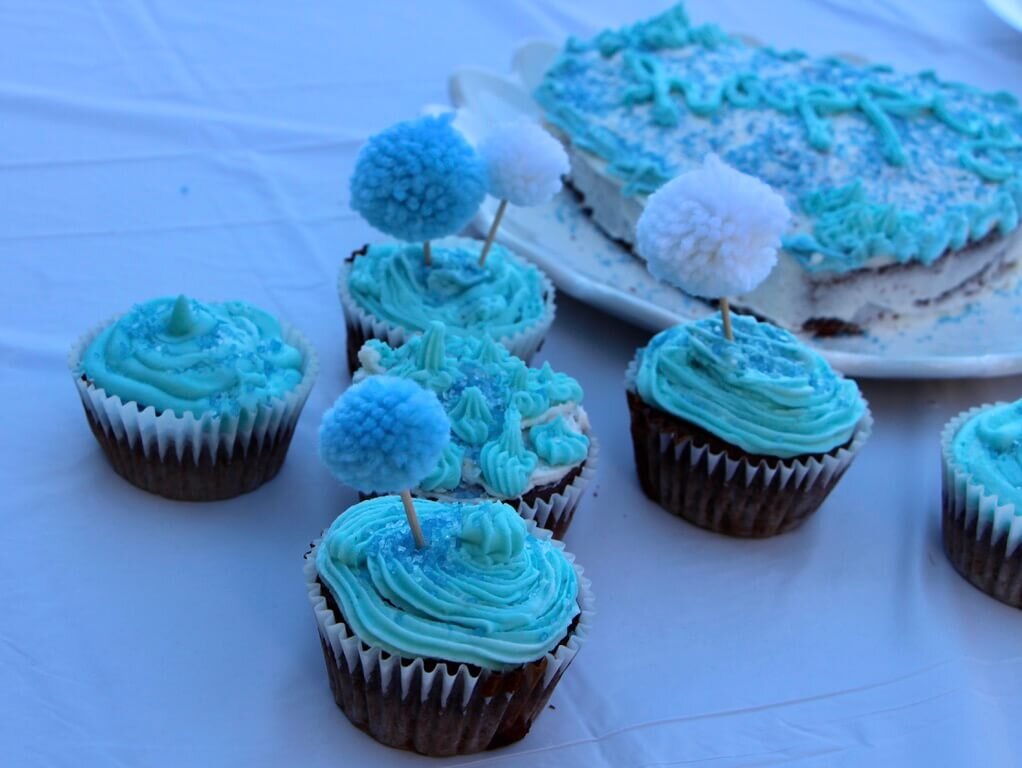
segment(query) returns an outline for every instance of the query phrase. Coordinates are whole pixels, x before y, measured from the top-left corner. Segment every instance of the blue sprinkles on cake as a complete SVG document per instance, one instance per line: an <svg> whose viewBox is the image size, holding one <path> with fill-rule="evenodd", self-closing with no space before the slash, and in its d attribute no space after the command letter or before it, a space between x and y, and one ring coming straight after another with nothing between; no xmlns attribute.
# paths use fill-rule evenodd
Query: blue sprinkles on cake
<svg viewBox="0 0 1022 768"><path fill-rule="evenodd" d="M570 146L573 183L593 210L594 220L614 237L630 242L646 196L712 152L740 171L762 179L780 192L795 215L783 242L782 265L762 287L744 297L743 305L790 328L855 330L884 315L915 313L967 286L990 281L1018 260L1022 244L1018 227L1022 198L1022 112L1013 96L940 80L932 71L906 75L891 68L751 44L710 24L694 25L680 5L655 18L584 41L571 38L534 93L548 120Z"/></svg>

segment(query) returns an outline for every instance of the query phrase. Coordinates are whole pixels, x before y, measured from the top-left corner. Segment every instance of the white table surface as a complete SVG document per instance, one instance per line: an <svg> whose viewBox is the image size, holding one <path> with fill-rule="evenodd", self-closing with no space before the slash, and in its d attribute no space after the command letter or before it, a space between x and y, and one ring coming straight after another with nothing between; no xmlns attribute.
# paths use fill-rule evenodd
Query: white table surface
<svg viewBox="0 0 1022 768"><path fill-rule="evenodd" d="M333 285L340 258L374 234L347 206L347 178L365 136L444 98L447 74L467 64L504 70L515 45L528 38L586 34L663 8L657 0L548 0L406 3L115 0L91 2L0 2L0 380L0 766L338 766L425 764L425 759L381 747L350 725L332 701L299 566L306 544L354 498L318 464L314 442L319 416L348 382L342 366L343 327ZM599 610L594 632L527 740L510 748L450 762L486 766L1019 765L1022 761L1022 614L980 594L955 574L942 554L939 535L938 432L945 419L972 403L1022 396L1022 378L978 382L862 383L878 420L873 438L829 501L801 531L772 540L746 543L702 532L659 510L641 495L634 474L621 379L626 362L645 334L565 298L542 356L580 379L604 451L598 479L566 539L593 579ZM138 492L111 472L90 434L65 366L66 350L80 331L141 299L179 292L205 299L241 298L263 306L303 329L320 351L323 367L280 477L253 495L215 504L178 504ZM691 14L770 41L823 52L848 51L993 87L1022 88L1022 38L975 0L693 1Z"/></svg>

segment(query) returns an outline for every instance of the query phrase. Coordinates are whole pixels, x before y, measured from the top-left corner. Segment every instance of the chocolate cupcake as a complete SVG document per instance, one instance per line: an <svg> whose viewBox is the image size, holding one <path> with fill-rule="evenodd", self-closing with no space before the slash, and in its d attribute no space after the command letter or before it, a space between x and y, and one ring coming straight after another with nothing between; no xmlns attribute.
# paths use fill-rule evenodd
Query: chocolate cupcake
<svg viewBox="0 0 1022 768"><path fill-rule="evenodd" d="M431 322L425 334L413 338L397 349L379 340L369 340L359 353L360 369L354 374L355 383L377 374L411 379L436 393L451 421L451 440L434 470L411 492L416 496L442 500L499 499L517 509L522 517L552 531L555 538L563 538L587 486L595 474L598 447L582 404L583 390L576 380L565 374L554 372L547 363L540 369L531 368L488 337L475 338L448 334L443 323Z"/></svg>
<svg viewBox="0 0 1022 768"><path fill-rule="evenodd" d="M733 315L733 341L726 340L719 315L680 325L657 334L636 356L626 372L626 390L638 477L644 493L665 509L700 527L734 536L767 537L796 528L822 504L867 439L873 423L869 410L855 383L838 375L822 358L786 331L747 316Z"/></svg>
<svg viewBox="0 0 1022 768"><path fill-rule="evenodd" d="M465 238L446 238L431 244L431 263L426 265L421 244L371 244L354 253L343 265L338 278L338 290L345 317L349 368L352 372L358 367L357 354L367 339L378 339L396 348L427 329L432 321L442 321L452 333L487 336L528 362L541 345L555 317L555 291L550 281L538 268L517 257L504 247L494 243L483 266L478 264L482 241Z"/></svg>
<svg viewBox="0 0 1022 768"><path fill-rule="evenodd" d="M151 300L89 331L73 346L68 362L90 427L115 471L138 488L173 499L196 501L223 499L251 491L274 477L283 464L296 423L316 377L318 366L317 355L302 335L261 310L241 302L208 304L182 297Z"/></svg>
<svg viewBox="0 0 1022 768"><path fill-rule="evenodd" d="M946 425L941 440L943 477L942 510L942 528L945 553L959 574L980 590L1013 607L1022 608L1022 501L1022 400L1011 403L1000 403L974 408L957 416Z"/></svg>
<svg viewBox="0 0 1022 768"><path fill-rule="evenodd" d="M489 336L526 361L536 352L555 315L553 284L537 269L498 246L486 252L482 241L453 237L468 225L485 197L488 177L487 164L454 125L451 114L400 122L371 137L361 150L350 183L351 205L371 226L399 242L366 246L343 263L337 284L346 322L349 370L355 371L358 351L367 339L378 339L396 347L425 330L432 320L444 322L452 332ZM521 179L498 186L509 194L523 193Z"/></svg>
<svg viewBox="0 0 1022 768"><path fill-rule="evenodd" d="M342 513L306 557L305 577L334 698L349 720L381 743L435 757L471 753L512 743L526 735L589 632L593 598L581 570L548 532L522 520L509 506L496 502L464 504L416 500L414 504L427 546L420 549L413 544L400 497L386 495L362 502Z"/></svg>

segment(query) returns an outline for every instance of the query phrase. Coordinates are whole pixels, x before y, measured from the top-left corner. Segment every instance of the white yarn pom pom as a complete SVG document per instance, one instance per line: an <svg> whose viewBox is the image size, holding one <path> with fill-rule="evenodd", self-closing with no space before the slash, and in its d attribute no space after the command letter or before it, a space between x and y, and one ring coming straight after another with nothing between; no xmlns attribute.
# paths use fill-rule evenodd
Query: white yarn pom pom
<svg viewBox="0 0 1022 768"><path fill-rule="evenodd" d="M478 151L487 167L489 191L492 196L519 206L532 206L548 202L561 189L561 177L569 172L570 166L567 155L560 143L540 126L526 119L521 119L499 125L481 141Z"/></svg>
<svg viewBox="0 0 1022 768"><path fill-rule="evenodd" d="M790 212L781 196L759 179L740 172L723 163L715 154L709 154L701 167L681 175L666 184L649 197L636 228L638 250L652 275L693 295L706 298L718 298L740 295L751 291L766 278L776 263L778 246L790 218Z"/></svg>

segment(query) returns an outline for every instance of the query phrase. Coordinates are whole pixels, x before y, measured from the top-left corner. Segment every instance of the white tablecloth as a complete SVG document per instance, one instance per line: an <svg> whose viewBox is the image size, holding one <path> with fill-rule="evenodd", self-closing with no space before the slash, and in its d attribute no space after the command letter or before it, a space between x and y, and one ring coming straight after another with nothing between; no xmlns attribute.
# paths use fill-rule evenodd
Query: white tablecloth
<svg viewBox="0 0 1022 768"><path fill-rule="evenodd" d="M0 367L0 764L7 766L312 766L411 764L421 758L385 749L349 725L332 700L299 568L305 547L354 497L322 468L314 452L318 417L348 382L342 366L343 325L333 285L340 258L375 235L347 206L347 180L364 137L445 98L446 76L462 65L505 70L517 42L586 34L660 10L662 0L550 0L402 3L115 0L87 3L25 0L0 4ZM504 750L451 762L487 766L1018 765L1022 760L1022 614L982 595L957 576L942 555L939 534L938 432L945 419L972 403L1022 396L1022 380L863 384L878 420L874 437L830 500L801 531L772 540L745 542L701 532L645 501L635 481L621 379L626 362L647 335L564 297L542 357L579 378L604 449L599 478L566 539L593 579L599 610L595 631L527 740ZM280 477L254 494L225 503L184 505L145 495L112 473L89 432L64 363L68 346L86 328L139 300L182 291L203 299L242 298L303 328L321 353L323 369ZM777 43L824 52L847 51L992 87L1021 88L1022 39L975 0L797 0L771 2L691 2L692 15Z"/></svg>

